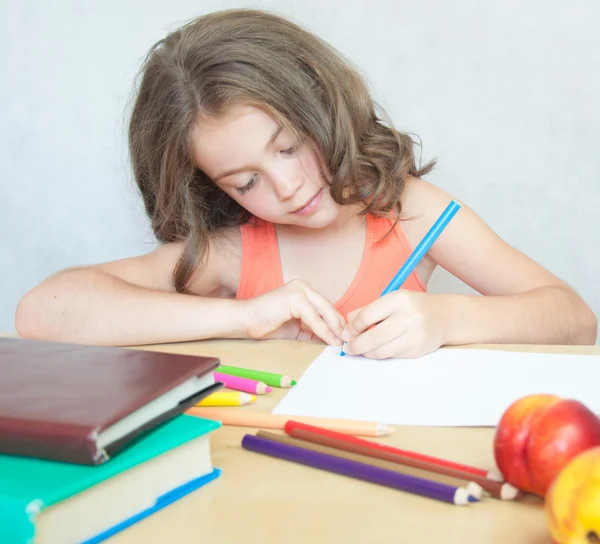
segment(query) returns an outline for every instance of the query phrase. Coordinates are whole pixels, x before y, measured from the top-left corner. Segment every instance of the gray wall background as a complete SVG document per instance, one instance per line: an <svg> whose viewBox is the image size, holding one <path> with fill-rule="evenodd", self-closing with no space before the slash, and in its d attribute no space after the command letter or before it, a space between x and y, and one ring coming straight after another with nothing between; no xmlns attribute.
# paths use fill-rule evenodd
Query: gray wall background
<svg viewBox="0 0 600 544"><path fill-rule="evenodd" d="M550 1L407 0L283 1L259 2L126 0L82 1L0 0L0 225L3 241L0 253L0 332L14 331L14 311L20 296L51 273L66 267L115 259L150 251L155 245L130 177L125 139L127 111L134 76L147 49L167 31L204 12L231 7L263 7L288 15L336 46L366 74L377 100L386 108L398 128L419 135L423 142L423 159L438 157L438 169L427 178L468 203L505 239L571 284L600 315L600 32L600 4L596 0ZM467 291L466 287L441 270L433 278L432 291Z"/></svg>

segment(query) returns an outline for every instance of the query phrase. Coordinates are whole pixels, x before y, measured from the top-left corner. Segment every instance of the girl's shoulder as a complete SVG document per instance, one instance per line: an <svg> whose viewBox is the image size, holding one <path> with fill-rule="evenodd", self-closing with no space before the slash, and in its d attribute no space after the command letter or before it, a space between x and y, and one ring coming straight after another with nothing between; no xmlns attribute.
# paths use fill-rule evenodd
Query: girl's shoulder
<svg viewBox="0 0 600 544"><path fill-rule="evenodd" d="M441 213L452 199L450 195L427 181L408 175L401 198L401 209L400 220L397 225L411 250L417 247ZM419 278L423 284L427 285L438 264L431 255L427 254L418 265L416 271Z"/></svg>
<svg viewBox="0 0 600 544"><path fill-rule="evenodd" d="M449 203L454 198L447 193L429 182L409 175L406 180L401 199L401 223L403 231L411 247L416 247Z"/></svg>
<svg viewBox="0 0 600 544"><path fill-rule="evenodd" d="M206 296L234 297L237 291L240 276L242 249L240 227L226 227L211 235L208 249L200 272L190 284L190 291L194 294Z"/></svg>

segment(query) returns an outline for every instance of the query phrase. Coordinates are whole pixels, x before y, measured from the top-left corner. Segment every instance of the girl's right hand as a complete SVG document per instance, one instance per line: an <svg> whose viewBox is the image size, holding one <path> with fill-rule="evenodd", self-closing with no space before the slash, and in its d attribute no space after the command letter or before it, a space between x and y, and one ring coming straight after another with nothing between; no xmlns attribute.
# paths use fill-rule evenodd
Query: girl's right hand
<svg viewBox="0 0 600 544"><path fill-rule="evenodd" d="M293 280L282 286L252 299L245 300L245 327L249 338L256 339L279 338L303 340L311 339L313 333L329 345L342 346L342 332L346 324L344 319L329 300L312 288L309 283L303 280Z"/></svg>

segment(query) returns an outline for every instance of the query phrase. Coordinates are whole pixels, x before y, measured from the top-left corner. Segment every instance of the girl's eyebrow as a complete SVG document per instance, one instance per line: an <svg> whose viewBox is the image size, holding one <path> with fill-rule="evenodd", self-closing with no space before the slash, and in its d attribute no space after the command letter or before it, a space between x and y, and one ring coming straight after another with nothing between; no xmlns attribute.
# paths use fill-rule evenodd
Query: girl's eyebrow
<svg viewBox="0 0 600 544"><path fill-rule="evenodd" d="M237 168L226 171L214 177L213 180L215 182L222 178L241 172L245 171L249 169L246 165L241 167ZM265 149L268 149L275 141L283 129L283 125L279 125L277 129L273 132L269 140L265 146Z"/></svg>

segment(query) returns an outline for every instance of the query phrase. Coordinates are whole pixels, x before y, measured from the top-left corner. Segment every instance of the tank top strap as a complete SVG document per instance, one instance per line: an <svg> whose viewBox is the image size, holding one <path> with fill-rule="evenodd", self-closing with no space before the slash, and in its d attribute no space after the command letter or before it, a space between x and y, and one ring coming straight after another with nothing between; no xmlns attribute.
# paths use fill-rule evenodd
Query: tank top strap
<svg viewBox="0 0 600 544"><path fill-rule="evenodd" d="M378 297L411 254L411 248L399 222L395 226L393 220L383 217L367 215L367 227L366 242L363 257L359 271L353 283L343 297L338 300L336 307L341 314L345 316L350 312L358 308L364 307ZM420 280L414 270L407 279L402 288L406 290L425 292L427 288Z"/></svg>
<svg viewBox="0 0 600 544"><path fill-rule="evenodd" d="M392 219L381 217L375 217L373 224L374 232L373 234L374 246L373 254L385 265L383 269L387 270L384 289L409 257L413 250L406 236L402 227L402 221L396 222ZM425 292L427 289L426 285L420 280L415 269L409 276L403 285L402 289L413 291L420 291ZM394 239L394 243L386 243L386 236Z"/></svg>
<svg viewBox="0 0 600 544"><path fill-rule="evenodd" d="M240 227L242 246L242 251L240 279L236 296L237 299L246 299L253 298L283 285L283 276L275 227L272 223L257 218L253 218Z"/></svg>

